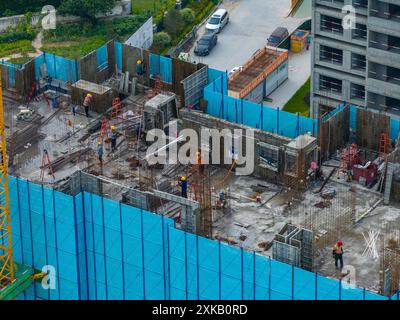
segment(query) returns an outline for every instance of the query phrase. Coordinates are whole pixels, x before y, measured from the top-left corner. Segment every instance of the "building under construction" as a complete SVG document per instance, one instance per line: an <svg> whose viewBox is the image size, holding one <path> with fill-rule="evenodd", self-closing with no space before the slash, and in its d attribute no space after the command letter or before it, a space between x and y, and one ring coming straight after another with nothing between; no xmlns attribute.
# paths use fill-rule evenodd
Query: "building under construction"
<svg viewBox="0 0 400 320"><path fill-rule="evenodd" d="M1 247L2 275L11 268L16 271L12 276L2 277L0 297L6 299L310 299L398 299L399 271L394 240L388 239L385 222L389 220L393 231L398 227L400 211L395 204L400 199L400 178L398 138L400 121L351 105L342 105L317 120L275 109L248 97L261 83L265 94L265 80L287 62L287 52L266 47L229 80L226 74L200 63L196 64L154 54L148 51L111 41L80 60L70 60L44 53L21 67L2 65L4 123L3 156L9 162L3 164L5 199L9 199L8 229L1 229L2 234L13 234ZM244 132L237 149L200 140L190 153L192 161L182 164L169 157L165 163L151 163L150 158L183 146L187 142L181 130L191 129L200 134L203 128ZM332 246L340 238L350 250L344 260L357 271L357 286L341 286L350 273L336 271L330 258ZM236 175L237 169L245 165L242 154L250 145L254 146L254 156L249 158L254 169L250 175ZM44 289L39 280L54 271L57 275L55 289ZM153 128L165 133L165 144L154 149ZM93 96L88 118L82 105L89 92ZM260 58L264 62L257 73L249 72ZM214 147L222 152L218 162L213 159ZM181 182L187 180L186 194Z"/></svg>

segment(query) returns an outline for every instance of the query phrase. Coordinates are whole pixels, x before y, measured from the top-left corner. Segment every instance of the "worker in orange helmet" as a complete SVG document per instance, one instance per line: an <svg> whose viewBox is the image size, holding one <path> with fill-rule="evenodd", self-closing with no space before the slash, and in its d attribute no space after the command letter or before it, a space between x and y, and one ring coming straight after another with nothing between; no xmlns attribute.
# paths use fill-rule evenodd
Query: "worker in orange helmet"
<svg viewBox="0 0 400 320"><path fill-rule="evenodd" d="M92 94L88 93L85 98L83 104L85 111L86 116L88 119L89 115L89 108L93 100Z"/></svg>
<svg viewBox="0 0 400 320"><path fill-rule="evenodd" d="M333 252L332 250L333 257L335 260L335 267L338 268L338 262L340 262L340 269L344 268L343 267L343 242L340 240L339 239L333 248Z"/></svg>

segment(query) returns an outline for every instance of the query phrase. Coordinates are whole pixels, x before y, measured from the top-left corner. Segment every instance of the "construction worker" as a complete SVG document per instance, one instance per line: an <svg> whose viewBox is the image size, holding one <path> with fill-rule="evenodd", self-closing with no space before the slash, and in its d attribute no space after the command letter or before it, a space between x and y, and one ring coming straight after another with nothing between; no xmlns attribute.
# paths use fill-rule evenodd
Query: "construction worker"
<svg viewBox="0 0 400 320"><path fill-rule="evenodd" d="M100 141L99 139L98 144L97 152L100 163L101 166L103 162L102 163L103 151L103 144L101 140Z"/></svg>
<svg viewBox="0 0 400 320"><path fill-rule="evenodd" d="M115 152L116 148L117 138L117 133L116 131L117 127L113 125L112 127L111 125L111 133L110 137L111 151L112 153Z"/></svg>
<svg viewBox="0 0 400 320"><path fill-rule="evenodd" d="M179 186L180 184L181 190L181 196L185 198L187 198L187 186L188 186L187 182L187 178L184 176L183 175L180 179Z"/></svg>
<svg viewBox="0 0 400 320"><path fill-rule="evenodd" d="M142 60L138 59L140 60L137 60L136 65L136 72L138 75L142 75L144 73L144 69Z"/></svg>
<svg viewBox="0 0 400 320"><path fill-rule="evenodd" d="M89 115L89 108L92 102L93 98L91 94L89 93L88 93L85 98L83 104L85 111L86 116L88 119Z"/></svg>
<svg viewBox="0 0 400 320"><path fill-rule="evenodd" d="M344 268L343 267L343 243L340 239L335 245L333 248L332 253L335 260L335 267L338 268L338 260L340 263L340 269Z"/></svg>

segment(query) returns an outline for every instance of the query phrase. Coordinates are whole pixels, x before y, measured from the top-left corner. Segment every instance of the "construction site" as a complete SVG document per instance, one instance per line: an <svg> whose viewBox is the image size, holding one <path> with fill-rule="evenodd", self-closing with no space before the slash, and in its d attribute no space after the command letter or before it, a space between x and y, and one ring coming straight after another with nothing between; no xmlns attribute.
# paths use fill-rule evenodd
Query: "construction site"
<svg viewBox="0 0 400 320"><path fill-rule="evenodd" d="M260 89L266 96L268 80L273 76L283 82L287 76L288 50L263 48L232 76L199 63L195 64L159 55L115 41L111 41L78 61L44 53L20 67L5 63L1 64L3 122L2 168L1 282L0 299L221 299L378 300L399 299L400 259L400 121L384 114L345 103L318 118L309 118L266 106L258 96ZM186 144L183 129L192 129L200 135L203 128L244 132L238 150L199 140L189 164L182 164L170 159L165 163L151 164L148 160L152 128L165 132L167 144L153 151L152 155ZM254 147L254 156L248 159L254 168L250 175L236 175L248 143ZM344 243L344 268L335 268L331 249L339 239ZM56 289L44 290L41 281L47 274L43 266L54 266L56 274ZM221 155L218 163L212 160L215 145Z"/></svg>

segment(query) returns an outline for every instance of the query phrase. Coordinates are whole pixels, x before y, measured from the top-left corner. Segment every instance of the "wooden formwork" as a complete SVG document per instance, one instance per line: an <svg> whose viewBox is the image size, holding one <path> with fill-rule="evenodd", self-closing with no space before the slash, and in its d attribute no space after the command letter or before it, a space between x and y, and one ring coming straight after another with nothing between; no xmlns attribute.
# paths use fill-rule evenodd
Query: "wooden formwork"
<svg viewBox="0 0 400 320"><path fill-rule="evenodd" d="M338 112L327 120L323 120L323 116L320 120L319 131L319 136L320 156L322 161L326 161L340 149L348 143L350 134L350 115L349 108L347 105L344 109Z"/></svg>
<svg viewBox="0 0 400 320"><path fill-rule="evenodd" d="M266 46L251 57L243 66L241 70L235 73L229 78L228 89L232 96L236 96L239 98L243 98L249 94L253 90L266 78L284 62L288 59L288 50L276 48Z"/></svg>
<svg viewBox="0 0 400 320"><path fill-rule="evenodd" d="M360 147L371 150L378 151L381 133L385 133L390 137L390 117L386 115L379 113L374 112L364 109L357 108L357 125L356 129L357 137L357 143Z"/></svg>

